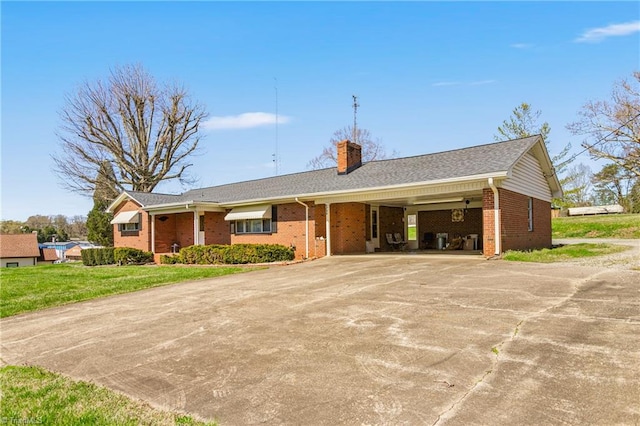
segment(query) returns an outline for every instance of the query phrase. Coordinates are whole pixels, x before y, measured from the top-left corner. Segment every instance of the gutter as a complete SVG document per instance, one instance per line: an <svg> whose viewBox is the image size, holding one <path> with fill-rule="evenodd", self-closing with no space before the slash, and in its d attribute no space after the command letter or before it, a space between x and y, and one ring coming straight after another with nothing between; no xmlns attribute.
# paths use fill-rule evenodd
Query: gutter
<svg viewBox="0 0 640 426"><path fill-rule="evenodd" d="M309 231L309 206L303 202L299 201L298 197L296 197L295 200L298 204L303 205L305 208L305 220L306 224L305 239L305 259L309 259L309 241L308 237Z"/></svg>
<svg viewBox="0 0 640 426"><path fill-rule="evenodd" d="M488 184L492 190L494 195L494 227L495 255L501 255L501 227L499 209L499 193L497 188L494 182L493 177L488 177Z"/></svg>

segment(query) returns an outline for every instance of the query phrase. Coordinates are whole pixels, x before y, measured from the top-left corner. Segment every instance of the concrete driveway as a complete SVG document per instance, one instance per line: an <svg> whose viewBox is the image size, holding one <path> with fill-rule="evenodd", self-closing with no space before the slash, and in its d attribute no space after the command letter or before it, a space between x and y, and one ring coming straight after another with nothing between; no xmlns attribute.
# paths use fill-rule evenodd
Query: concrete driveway
<svg viewBox="0 0 640 426"><path fill-rule="evenodd" d="M460 257L400 254L335 257L238 275L147 290L9 318L2 319L2 362L10 364L35 364L76 378L96 382L163 408L185 411L197 417L218 420L221 425L269 424L352 424L640 424L640 271L569 264L525 264Z"/></svg>

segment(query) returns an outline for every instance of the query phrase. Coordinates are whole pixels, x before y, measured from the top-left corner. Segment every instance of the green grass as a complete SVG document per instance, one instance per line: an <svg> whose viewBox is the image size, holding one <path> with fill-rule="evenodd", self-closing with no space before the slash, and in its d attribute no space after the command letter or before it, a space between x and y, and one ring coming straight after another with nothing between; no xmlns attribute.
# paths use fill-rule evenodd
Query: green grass
<svg viewBox="0 0 640 426"><path fill-rule="evenodd" d="M215 425L215 423L204 423L180 413L157 410L143 402L132 399L95 384L73 380L37 367L6 366L0 369L0 385L2 400L0 412L0 423L5 424L85 425Z"/></svg>
<svg viewBox="0 0 640 426"><path fill-rule="evenodd" d="M115 294L119 294L179 282L214 277L250 270L250 268L237 267L159 266L110 266L86 267L79 264L58 264L29 267L13 268L3 268L0 272L0 318L22 313Z"/></svg>
<svg viewBox="0 0 640 426"><path fill-rule="evenodd" d="M572 244L550 249L545 249L530 251L507 251L502 258L509 261L516 261L546 263L561 262L577 258L582 258L617 253L629 249L629 247L607 244L586 244Z"/></svg>
<svg viewBox="0 0 640 426"><path fill-rule="evenodd" d="M612 238L629 239L640 238L640 214L612 214L608 215L584 216L554 218L552 221L552 238Z"/></svg>

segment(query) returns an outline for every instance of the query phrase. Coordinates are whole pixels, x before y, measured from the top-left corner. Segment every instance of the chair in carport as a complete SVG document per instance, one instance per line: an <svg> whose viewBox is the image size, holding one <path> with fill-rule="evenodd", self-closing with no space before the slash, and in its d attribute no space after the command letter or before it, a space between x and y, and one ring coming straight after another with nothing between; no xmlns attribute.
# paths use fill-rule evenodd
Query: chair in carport
<svg viewBox="0 0 640 426"><path fill-rule="evenodd" d="M386 235L386 239L387 243L391 246L392 250L394 250L398 249L402 247L402 244L394 239L394 237L392 233L387 233Z"/></svg>
<svg viewBox="0 0 640 426"><path fill-rule="evenodd" d="M435 248L434 244L435 242L435 237L434 233L430 232L425 232L423 236L422 243L424 244L424 248Z"/></svg>

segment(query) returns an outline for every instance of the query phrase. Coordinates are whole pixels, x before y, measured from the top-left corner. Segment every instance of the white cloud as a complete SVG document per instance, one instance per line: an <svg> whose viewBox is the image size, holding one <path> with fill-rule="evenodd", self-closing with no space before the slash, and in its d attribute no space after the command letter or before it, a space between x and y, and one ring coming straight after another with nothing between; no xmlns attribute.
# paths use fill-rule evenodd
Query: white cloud
<svg viewBox="0 0 640 426"><path fill-rule="evenodd" d="M575 39L575 42L593 42L591 43L599 42L608 37L629 35L640 31L640 21L633 21L628 23L616 24L612 24L606 27L594 28L586 31L579 37Z"/></svg>
<svg viewBox="0 0 640 426"><path fill-rule="evenodd" d="M435 87L448 86L459 85L462 83L456 82L436 82L438 83L434 83L431 85Z"/></svg>
<svg viewBox="0 0 640 426"><path fill-rule="evenodd" d="M510 45L510 47L518 49L528 49L533 47L534 45L530 43L514 43Z"/></svg>
<svg viewBox="0 0 640 426"><path fill-rule="evenodd" d="M276 116L275 114L262 112L249 112L231 116L215 116L210 118L203 123L204 129L209 130L234 129L244 129L257 127L276 124L285 124L291 121L291 117L280 115Z"/></svg>

